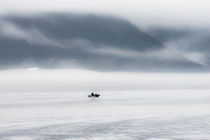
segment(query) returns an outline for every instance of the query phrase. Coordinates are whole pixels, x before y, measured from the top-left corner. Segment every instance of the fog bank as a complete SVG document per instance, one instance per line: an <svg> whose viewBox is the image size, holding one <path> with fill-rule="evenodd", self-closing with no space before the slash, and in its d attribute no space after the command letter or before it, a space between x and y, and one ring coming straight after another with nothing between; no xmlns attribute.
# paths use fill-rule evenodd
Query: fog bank
<svg viewBox="0 0 210 140"><path fill-rule="evenodd" d="M30 68L28 69L20 69L6 70L0 71L0 92L27 92L48 91L52 92L65 91L72 91L76 90L79 91L83 90L88 91L114 90L128 90L153 89L155 90L164 88L165 89L210 89L210 73L202 74L192 74L194 73L188 74L184 73L180 74L164 73L137 73L115 72L98 72L85 70L73 69L61 69L49 70L34 68Z"/></svg>

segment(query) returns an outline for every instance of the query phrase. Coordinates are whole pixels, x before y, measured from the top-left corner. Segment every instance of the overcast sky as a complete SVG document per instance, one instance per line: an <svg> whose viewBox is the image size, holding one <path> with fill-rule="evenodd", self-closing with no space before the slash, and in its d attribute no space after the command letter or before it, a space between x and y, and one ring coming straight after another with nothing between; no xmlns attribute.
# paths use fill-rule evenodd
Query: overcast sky
<svg viewBox="0 0 210 140"><path fill-rule="evenodd" d="M76 12L104 14L108 14L120 16L130 20L140 26L145 27L152 25L159 25L157 24L168 26L186 26L199 27L197 28L204 27L209 27L210 23L210 0L84 0L38 0L2 0L0 3L0 14L17 13L23 13L27 14L31 13L50 12Z"/></svg>
<svg viewBox="0 0 210 140"><path fill-rule="evenodd" d="M166 72L170 71L177 72L203 72L209 71L210 67L210 43L209 39L210 33L210 3L206 0L124 0L52 0L7 0L5 1L0 1L0 69L24 67L59 68L78 68L105 71L137 71Z"/></svg>

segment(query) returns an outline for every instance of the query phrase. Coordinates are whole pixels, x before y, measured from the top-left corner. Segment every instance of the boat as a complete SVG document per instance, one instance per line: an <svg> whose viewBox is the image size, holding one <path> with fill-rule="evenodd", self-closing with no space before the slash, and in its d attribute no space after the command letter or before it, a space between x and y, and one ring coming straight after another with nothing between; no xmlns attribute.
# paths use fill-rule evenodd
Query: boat
<svg viewBox="0 0 210 140"><path fill-rule="evenodd" d="M95 93L94 95L93 91L90 95L87 96L90 97L99 97L100 95L101 94L97 94Z"/></svg>

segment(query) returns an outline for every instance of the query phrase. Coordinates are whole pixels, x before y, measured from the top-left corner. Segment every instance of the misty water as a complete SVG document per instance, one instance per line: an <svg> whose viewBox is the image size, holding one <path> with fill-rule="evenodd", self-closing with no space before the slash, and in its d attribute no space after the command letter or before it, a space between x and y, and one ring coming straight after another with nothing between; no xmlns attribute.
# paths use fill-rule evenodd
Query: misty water
<svg viewBox="0 0 210 140"><path fill-rule="evenodd" d="M183 88L175 89L157 89L147 88L149 89L123 91L115 90L108 90L100 91L101 97L99 98L88 98L89 91L54 92L4 92L0 93L0 139L3 140L87 140L117 140L121 139L130 140L210 140L210 89L206 88L204 89L200 88L192 89Z"/></svg>

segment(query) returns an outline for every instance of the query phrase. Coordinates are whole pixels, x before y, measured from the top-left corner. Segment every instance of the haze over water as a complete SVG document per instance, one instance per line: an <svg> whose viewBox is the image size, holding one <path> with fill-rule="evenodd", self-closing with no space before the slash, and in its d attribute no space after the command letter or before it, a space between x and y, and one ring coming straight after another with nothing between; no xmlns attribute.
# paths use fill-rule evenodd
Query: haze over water
<svg viewBox="0 0 210 140"><path fill-rule="evenodd" d="M85 71L79 73L83 80L83 83L73 80L80 76L71 70L62 70L63 72L54 71L29 69L30 70L17 70L0 72L5 82L3 74L8 78L6 85L13 80L8 77L14 78L13 83L0 92L0 139L5 140L70 140L109 140L116 140L120 139L131 140L201 140L210 140L209 132L210 128L210 95L209 74L143 74L143 73L131 75L126 73L116 73L113 75L109 73ZM97 93L101 94L101 98L88 98L87 96L96 83L102 89L94 89ZM61 85L64 79L68 84L61 86L67 91L59 91L59 81ZM130 90L121 89L117 85L119 84L121 86L123 85ZM25 78L21 80L21 72L26 73ZM53 75L59 79L56 81L49 78ZM40 79L44 86L36 85ZM10 90L8 88L15 88L18 92ZM58 84L57 91L52 87ZM77 88L70 90L73 85ZM18 71L19 75L13 76ZM104 81L102 86L100 80ZM11 85L15 83L20 83L17 85ZM24 90L24 83L26 86L26 90ZM78 88L80 84L82 91ZM92 84L86 85L89 81ZM1 90L3 86L1 80ZM116 88L112 88L114 83ZM40 91L36 90L40 86ZM131 90L134 86L136 90ZM66 74L65 78L61 76ZM92 78L93 75L98 78ZM142 80L140 77L144 77ZM43 88L45 86L48 88Z"/></svg>

